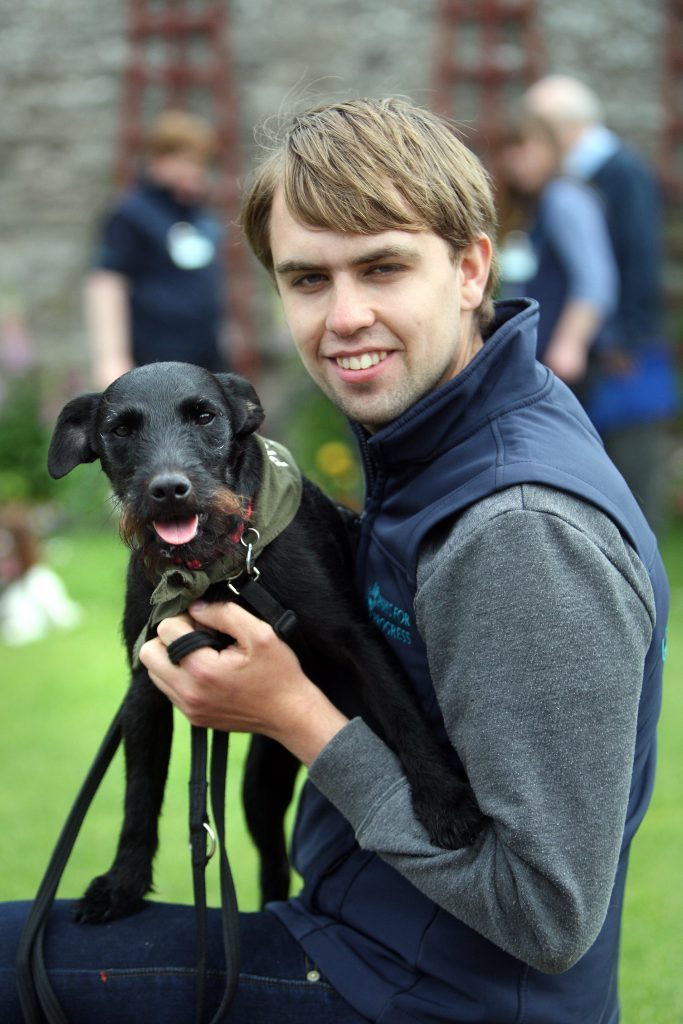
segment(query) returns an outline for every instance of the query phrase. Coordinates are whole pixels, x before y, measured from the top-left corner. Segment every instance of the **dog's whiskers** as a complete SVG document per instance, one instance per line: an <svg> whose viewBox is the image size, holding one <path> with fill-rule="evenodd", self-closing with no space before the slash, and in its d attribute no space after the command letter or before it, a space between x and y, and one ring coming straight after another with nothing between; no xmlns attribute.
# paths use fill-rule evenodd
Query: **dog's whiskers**
<svg viewBox="0 0 683 1024"><path fill-rule="evenodd" d="M117 502L120 510L119 525L119 534L122 542L132 549L137 549L142 546L144 539L144 529L142 525L126 504L119 500Z"/></svg>

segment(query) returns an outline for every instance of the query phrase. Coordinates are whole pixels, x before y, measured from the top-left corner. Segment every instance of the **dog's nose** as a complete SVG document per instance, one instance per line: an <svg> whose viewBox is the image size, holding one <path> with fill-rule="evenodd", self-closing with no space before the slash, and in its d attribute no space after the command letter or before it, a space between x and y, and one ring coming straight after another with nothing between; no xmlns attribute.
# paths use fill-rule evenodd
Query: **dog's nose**
<svg viewBox="0 0 683 1024"><path fill-rule="evenodd" d="M185 501L192 492L192 485L187 477L179 473L164 473L154 476L149 484L148 490L152 499L157 502L176 501Z"/></svg>

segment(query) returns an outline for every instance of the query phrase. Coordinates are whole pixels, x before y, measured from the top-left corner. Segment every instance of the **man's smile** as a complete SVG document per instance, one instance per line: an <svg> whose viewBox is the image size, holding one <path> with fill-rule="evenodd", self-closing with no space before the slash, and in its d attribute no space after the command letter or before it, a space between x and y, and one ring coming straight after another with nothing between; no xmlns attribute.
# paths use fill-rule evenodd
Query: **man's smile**
<svg viewBox="0 0 683 1024"><path fill-rule="evenodd" d="M387 359L387 351L382 351L378 352L374 352L366 352L359 355L343 356L339 356L335 357L337 365L342 369L355 371L368 369Z"/></svg>

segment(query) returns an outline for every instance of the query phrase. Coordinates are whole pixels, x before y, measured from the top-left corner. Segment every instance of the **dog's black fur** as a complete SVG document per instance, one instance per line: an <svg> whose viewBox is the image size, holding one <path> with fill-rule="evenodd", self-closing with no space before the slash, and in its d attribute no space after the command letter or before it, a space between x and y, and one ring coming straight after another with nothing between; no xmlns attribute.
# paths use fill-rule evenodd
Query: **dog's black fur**
<svg viewBox="0 0 683 1024"><path fill-rule="evenodd" d="M105 392L82 395L67 404L58 418L47 461L52 477L61 477L79 464L99 459L122 510L122 531L133 549L129 567L123 629L129 654L149 615L149 598L161 573L180 557L185 564L207 563L235 542L235 531L243 520L245 500L258 492L261 454L253 435L265 415L250 383L232 374L216 374L183 363L159 363L132 370L113 383ZM348 716L362 712L398 755L411 785L414 810L436 845L455 849L472 841L484 822L471 791L447 750L437 743L396 660L361 608L352 583L353 539L348 517L306 479L301 505L295 519L258 558L262 582L284 607L294 609L308 644L298 652L304 670ZM123 728L126 764L125 816L115 859L108 873L94 879L74 910L77 920L97 923L135 912L152 885L152 864L171 745L172 707L141 666L134 669L124 706ZM244 791L247 822L260 854L262 901L286 898L290 876L282 824L299 765L285 749L262 736L254 736L249 753ZM153 529L153 522L186 518L197 513L200 533L189 543L169 549ZM207 600L225 600L232 597L225 584L216 584L206 593Z"/></svg>

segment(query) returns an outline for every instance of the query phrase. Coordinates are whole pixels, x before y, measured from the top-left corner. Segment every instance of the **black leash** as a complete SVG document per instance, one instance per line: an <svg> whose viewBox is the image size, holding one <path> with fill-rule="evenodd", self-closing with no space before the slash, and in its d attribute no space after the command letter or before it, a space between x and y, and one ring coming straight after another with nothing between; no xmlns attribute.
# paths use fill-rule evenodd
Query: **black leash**
<svg viewBox="0 0 683 1024"><path fill-rule="evenodd" d="M235 890L225 846L225 795L229 733L213 732L210 773L211 804L215 827L214 835L209 822L207 808L207 730L192 726L189 821L197 936L197 984L196 1023L202 1024L208 960L208 938L205 869L214 852L218 849L223 944L226 970L226 983L220 1004L209 1024L221 1024L235 995L239 977L239 915ZM50 984L44 956L44 938L47 921L62 876L87 812L122 739L122 703L113 720L72 807L53 852L21 934L16 961L17 986L25 1024L70 1024ZM269 623L280 638L289 643L295 636L300 646L304 644L294 613L280 605L258 581L258 572L251 572L239 590L230 582L230 589L245 600L257 615ZM170 660L176 665L190 652L206 646L219 650L230 644L232 639L196 630L172 642L167 649ZM210 841L209 853L206 846L207 836Z"/></svg>
<svg viewBox="0 0 683 1024"><path fill-rule="evenodd" d="M225 786L229 737L229 733L214 731L213 736L210 775L211 804L216 832L212 832L207 813L207 730L193 726L190 787L190 842L192 862L197 944L197 991L195 1021L200 1024L204 1017L204 1003L208 963L207 904L206 900L205 869L214 852L218 849L221 899L222 937L226 971L226 983L219 1008L211 1019L211 1024L222 1022L235 994L239 978L239 913L234 885L225 846ZM210 844L207 853L207 836Z"/></svg>
<svg viewBox="0 0 683 1024"><path fill-rule="evenodd" d="M49 982L44 957L44 936L47 919L60 881L88 809L121 741L122 705L117 712L78 794L58 840L21 935L18 950L16 969L20 1001L26 1024L64 1024L68 1022Z"/></svg>
<svg viewBox="0 0 683 1024"><path fill-rule="evenodd" d="M196 1024L202 1024L208 957L207 916L205 868L214 851L218 849L221 896L222 935L226 969L226 983L220 1005L209 1024L218 1024L223 1021L235 994L239 978L239 915L233 879L226 853L225 834L225 790L229 733L214 731L211 755L210 784L212 809L216 833L212 832L207 813L207 735L206 730L192 726L192 766L190 784L190 840L192 856L197 943L197 985ZM241 597L258 616L270 624L276 634L287 643L296 638L299 648L305 645L295 614L281 605L258 581L260 575L253 567L238 588L232 581L229 585L234 594ZM170 660L177 665L192 651L208 646L220 651L233 639L199 629L183 635L168 645L167 652ZM207 836L211 845L207 855Z"/></svg>

